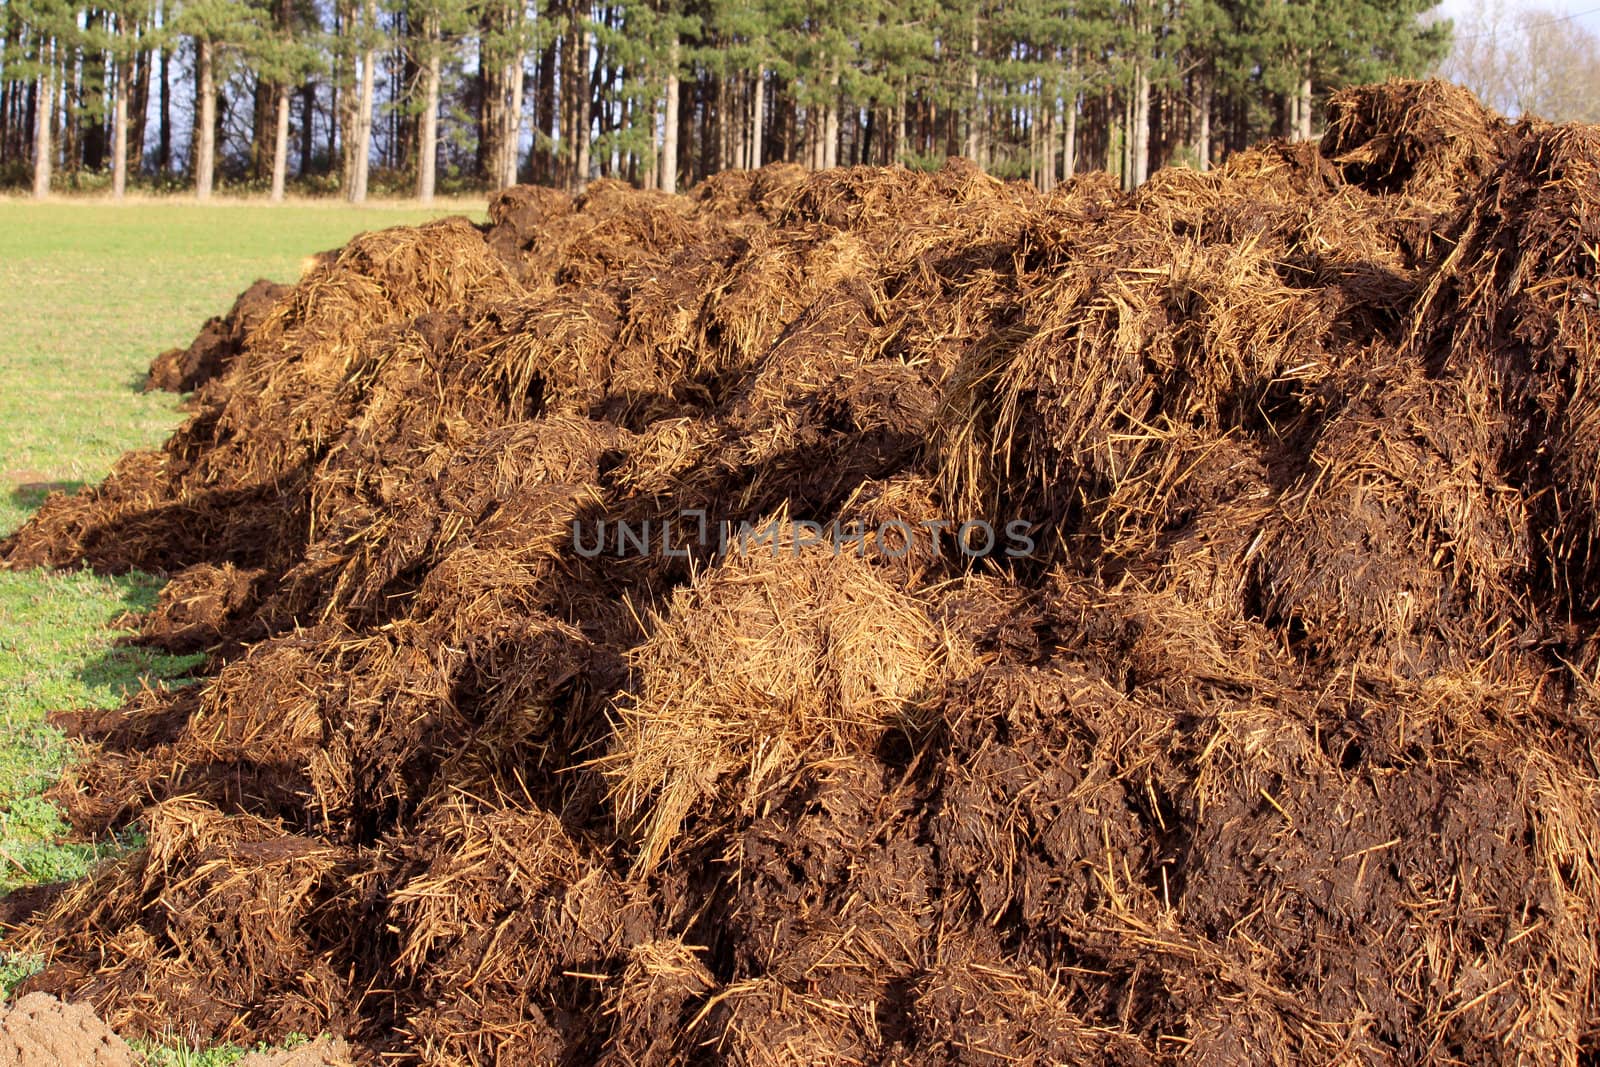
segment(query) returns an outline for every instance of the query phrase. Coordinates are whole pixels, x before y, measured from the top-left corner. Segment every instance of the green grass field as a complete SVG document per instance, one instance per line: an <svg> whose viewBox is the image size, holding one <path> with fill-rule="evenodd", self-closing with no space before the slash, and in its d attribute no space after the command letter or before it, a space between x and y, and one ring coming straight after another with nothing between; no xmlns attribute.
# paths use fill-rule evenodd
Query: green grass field
<svg viewBox="0 0 1600 1067"><path fill-rule="evenodd" d="M0 202L0 536L24 522L50 488L96 482L124 450L156 447L182 421L175 396L136 391L151 358L163 349L186 344L206 317L226 310L235 294L259 277L293 281L305 256L341 244L355 233L462 211L451 204L430 212L400 208L357 209L331 204L201 206L182 203ZM115 705L142 680L181 679L194 662L116 645L115 617L150 605L161 585L157 578L137 574L107 578L84 572L0 572L0 894L22 885L76 878L119 842L72 842L56 810L42 797L70 757L69 745L45 720L51 709ZM0 966L0 987L14 968Z"/></svg>

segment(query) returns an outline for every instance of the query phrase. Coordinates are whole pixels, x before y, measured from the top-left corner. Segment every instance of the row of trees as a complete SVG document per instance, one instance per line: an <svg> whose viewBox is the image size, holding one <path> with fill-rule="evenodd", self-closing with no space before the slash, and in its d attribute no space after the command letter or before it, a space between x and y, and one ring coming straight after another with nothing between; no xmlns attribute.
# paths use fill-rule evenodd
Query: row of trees
<svg viewBox="0 0 1600 1067"><path fill-rule="evenodd" d="M817 167L895 161L925 166L962 153L994 172L1050 186L1081 169L1104 166L1135 186L1154 168L1180 158L1198 167L1265 134L1310 137L1326 92L1345 84L1431 70L1448 51L1450 24L1426 19L1430 0L618 0L96 0L0 0L0 168L46 192L54 170L75 178L109 171L117 195L133 176L185 177L208 198L219 169L232 180L261 182L279 198L291 176L365 199L375 164L387 181L431 200L439 176L478 188L528 180L576 188L600 174L669 190L718 170L782 159Z"/></svg>

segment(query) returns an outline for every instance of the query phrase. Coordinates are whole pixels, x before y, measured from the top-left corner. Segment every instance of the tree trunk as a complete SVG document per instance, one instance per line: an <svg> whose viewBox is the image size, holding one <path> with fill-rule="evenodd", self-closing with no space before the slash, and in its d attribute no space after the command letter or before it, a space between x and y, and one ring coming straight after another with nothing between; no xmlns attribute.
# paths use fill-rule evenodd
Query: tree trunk
<svg viewBox="0 0 1600 1067"><path fill-rule="evenodd" d="M326 163L323 174L332 174L336 165L340 168L341 177L345 176L348 153L339 137L341 127L348 129L345 113L347 93L343 92L344 65L341 59L334 64L330 81L330 91L325 146Z"/></svg>
<svg viewBox="0 0 1600 1067"><path fill-rule="evenodd" d="M276 114L275 105L276 99L272 85L258 76L255 81L251 103L252 113L249 149L249 177L259 180L270 175L270 149L267 141L275 134L271 127Z"/></svg>
<svg viewBox="0 0 1600 1067"><path fill-rule="evenodd" d="M504 120L501 110L503 106L503 68L495 66L491 35L499 30L492 18L492 9L482 15L478 38L476 83L477 129L475 169L489 183L498 182L503 169L501 154Z"/></svg>
<svg viewBox="0 0 1600 1067"><path fill-rule="evenodd" d="M373 109L375 86L375 53L369 42L363 48L360 61L362 69L355 121L355 134L352 154L351 179L348 189L348 198L351 203L362 204L367 199L373 120ZM366 0L364 11L363 30L370 34L376 27L375 0Z"/></svg>
<svg viewBox="0 0 1600 1067"><path fill-rule="evenodd" d="M1044 97L1040 110L1042 114L1040 136L1042 143L1042 179L1039 187L1044 191L1049 193L1056 185L1056 140L1054 130L1056 108L1059 95L1052 87Z"/></svg>
<svg viewBox="0 0 1600 1067"><path fill-rule="evenodd" d="M727 92L730 105L727 142L727 169L745 169L748 160L750 128L749 115L750 98L749 89L749 73L741 70L729 79Z"/></svg>
<svg viewBox="0 0 1600 1067"><path fill-rule="evenodd" d="M274 202L281 202L284 198L287 170L290 112L290 87L285 83L274 87L276 117L275 124L270 199Z"/></svg>
<svg viewBox="0 0 1600 1067"><path fill-rule="evenodd" d="M903 84L897 91L892 117L892 127L888 141L889 154L888 165L900 164L905 153L906 96Z"/></svg>
<svg viewBox="0 0 1600 1067"><path fill-rule="evenodd" d="M1194 149L1197 161L1196 165L1201 172L1210 170L1212 92L1210 82L1203 74L1197 78L1197 110L1195 128L1195 142Z"/></svg>
<svg viewBox="0 0 1600 1067"><path fill-rule="evenodd" d="M979 142L979 80L978 59L980 43L979 34L979 13L975 6L972 18L970 43L967 105L968 125L965 154L968 158L976 161L980 155Z"/></svg>
<svg viewBox="0 0 1600 1067"><path fill-rule="evenodd" d="M129 107L132 85L132 49L117 65L114 106L112 166L113 172L113 198L119 200L125 197L127 183L129 128ZM129 36L125 23L120 28L125 41ZM118 20L125 20L126 16L120 16Z"/></svg>
<svg viewBox="0 0 1600 1067"><path fill-rule="evenodd" d="M523 57L520 49L515 52L515 57L506 67L503 78L510 95L503 117L503 131L501 137L500 165L496 179L502 189L517 184L520 156L520 137L523 115L524 83Z"/></svg>
<svg viewBox="0 0 1600 1067"><path fill-rule="evenodd" d="M1038 188L1042 188L1042 177L1039 165L1039 116L1037 107L1031 103L1022 107L1022 121L1027 131L1027 152L1028 182ZM1015 123L1016 110L1013 114Z"/></svg>
<svg viewBox="0 0 1600 1067"><path fill-rule="evenodd" d="M1297 133L1299 139L1303 141L1312 139L1312 80L1307 76L1301 82L1298 99L1298 111L1299 127Z"/></svg>
<svg viewBox="0 0 1600 1067"><path fill-rule="evenodd" d="M1140 63L1135 72L1134 109L1131 119L1130 143L1131 151L1131 189L1143 185L1148 176L1150 119L1151 85L1147 69Z"/></svg>
<svg viewBox="0 0 1600 1067"><path fill-rule="evenodd" d="M160 71L157 161L159 170L164 174L171 168L171 94L169 60L170 49L162 48L159 59Z"/></svg>
<svg viewBox="0 0 1600 1067"><path fill-rule="evenodd" d="M437 36L430 27L428 38L429 52L425 66L423 110L420 117L420 135L417 180L417 198L423 205L431 205L434 199L436 184L438 133L438 114L440 98L441 66Z"/></svg>
<svg viewBox="0 0 1600 1067"><path fill-rule="evenodd" d="M832 169L838 165L838 149L840 118L838 93L839 74L835 71L830 78L830 97L825 113L823 128L823 160L822 164L825 169Z"/></svg>
<svg viewBox="0 0 1600 1067"><path fill-rule="evenodd" d="M752 128L749 165L751 169L760 168L763 164L766 102L765 93L766 71L764 65L758 65L753 89Z"/></svg>
<svg viewBox="0 0 1600 1067"><path fill-rule="evenodd" d="M1147 127L1145 152L1147 175L1150 168L1159 169L1166 166L1169 157L1168 146L1171 105L1170 93L1164 89L1158 92L1152 88Z"/></svg>
<svg viewBox="0 0 1600 1067"><path fill-rule="evenodd" d="M675 33L669 42L668 57L668 70L665 87L665 108L660 169L660 187L663 192L675 193L678 163L679 86L678 69L678 39Z"/></svg>
<svg viewBox="0 0 1600 1067"><path fill-rule="evenodd" d="M653 98L648 101L645 114L651 139L651 149L648 160L644 161L641 183L643 189L654 189L659 187L660 181L658 174L660 164L659 151L655 149L654 142L658 127L659 113L657 101Z"/></svg>
<svg viewBox="0 0 1600 1067"><path fill-rule="evenodd" d="M49 196L51 182L53 109L55 90L53 78L53 61L47 57L43 62L43 72L38 79L33 180L33 196L39 200Z"/></svg>
<svg viewBox="0 0 1600 1067"><path fill-rule="evenodd" d="M352 86L357 84L356 58L350 51L347 43L355 39L356 9L354 0L336 0L333 4L334 22L334 38L342 44L335 49L331 64L329 123L326 142L330 174L336 166L344 196L349 197L353 174L353 150L358 122L353 103L357 96Z"/></svg>
<svg viewBox="0 0 1600 1067"><path fill-rule="evenodd" d="M1131 112L1131 96L1125 93L1120 108L1116 106L1119 102L1114 97L1111 89L1107 87L1105 91L1104 110L1108 141L1105 150L1107 171L1114 146L1116 152L1116 177L1125 190L1129 187L1129 116Z"/></svg>
<svg viewBox="0 0 1600 1067"><path fill-rule="evenodd" d="M152 54L148 51L141 51L138 57L130 113L128 165L131 174L139 174L143 170L150 86Z"/></svg>
<svg viewBox="0 0 1600 1067"><path fill-rule="evenodd" d="M551 131L556 121L557 103L555 90L557 74L557 46L552 40L540 55L537 66L537 96L535 104L535 118L536 132L533 146L530 152L530 161L537 161L533 171L534 181L550 185L554 179L554 160L551 148Z"/></svg>
<svg viewBox="0 0 1600 1067"><path fill-rule="evenodd" d="M1064 180L1075 176L1077 163L1077 133L1079 104L1079 93L1075 90L1069 98L1067 104L1062 143L1063 160L1062 168Z"/></svg>
<svg viewBox="0 0 1600 1067"><path fill-rule="evenodd" d="M729 169L732 164L733 107L732 102L736 95L733 75L718 77L715 81L716 104L713 114L716 120L715 163L712 173L720 173Z"/></svg>
<svg viewBox="0 0 1600 1067"><path fill-rule="evenodd" d="M795 161L797 151L796 138L798 119L798 107L789 83L785 82L781 85L775 84L774 88L779 94L775 101L775 115L778 121L778 160L786 162Z"/></svg>
<svg viewBox="0 0 1600 1067"><path fill-rule="evenodd" d="M520 3L495 7L496 17L502 19L505 33L504 53L497 57L501 63L491 83L485 82L486 120L490 131L492 152L485 161L488 176L494 188L506 188L516 183L520 164L520 140L525 84L523 30L525 8Z"/></svg>
<svg viewBox="0 0 1600 1067"><path fill-rule="evenodd" d="M197 57L197 88L198 102L197 141L195 151L195 178L197 200L206 201L210 199L213 187L215 162L216 107L213 62L213 47L208 38L200 37L196 39Z"/></svg>
<svg viewBox="0 0 1600 1067"><path fill-rule="evenodd" d="M574 174L573 179L575 191L582 192L586 187L589 176L591 148L592 92L588 67L593 45L593 30L586 29L575 35L580 43L576 66L578 73L574 87L577 96L574 129Z"/></svg>
<svg viewBox="0 0 1600 1067"><path fill-rule="evenodd" d="M315 84L309 80L300 88L301 104L301 122L299 148L299 172L302 178L309 174L314 146L314 124L316 112L316 97Z"/></svg>

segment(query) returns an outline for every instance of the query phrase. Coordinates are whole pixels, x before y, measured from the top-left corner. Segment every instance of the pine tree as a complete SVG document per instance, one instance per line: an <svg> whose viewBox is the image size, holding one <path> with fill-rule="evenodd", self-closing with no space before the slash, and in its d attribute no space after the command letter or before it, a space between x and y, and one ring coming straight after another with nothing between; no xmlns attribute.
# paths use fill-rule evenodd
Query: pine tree
<svg viewBox="0 0 1600 1067"><path fill-rule="evenodd" d="M241 57L245 46L259 34L259 11L244 0L186 0L173 19L174 31L193 39L196 55L196 136L192 151L192 165L197 199L209 201L215 181L217 117L216 108L218 76Z"/></svg>
<svg viewBox="0 0 1600 1067"><path fill-rule="evenodd" d="M55 154L53 134L59 82L58 71L65 56L78 46L80 34L76 8L64 0L12 0L19 24L28 29L28 47L17 47L7 64L7 77L34 82L35 91L35 126L33 132L33 164L32 191L35 198L43 199L49 195Z"/></svg>
<svg viewBox="0 0 1600 1067"><path fill-rule="evenodd" d="M270 198L275 203L283 199L287 177L291 96L293 87L322 67L322 52L313 12L291 0L270 0L270 11L255 11L257 18L246 41L246 59L263 85L267 86L270 94L272 143Z"/></svg>
<svg viewBox="0 0 1600 1067"><path fill-rule="evenodd" d="M407 22L417 32L407 41L412 57L422 74L416 192L422 204L431 204L435 193L438 167L439 119L445 58L472 27L472 6L469 0L411 0L406 8Z"/></svg>

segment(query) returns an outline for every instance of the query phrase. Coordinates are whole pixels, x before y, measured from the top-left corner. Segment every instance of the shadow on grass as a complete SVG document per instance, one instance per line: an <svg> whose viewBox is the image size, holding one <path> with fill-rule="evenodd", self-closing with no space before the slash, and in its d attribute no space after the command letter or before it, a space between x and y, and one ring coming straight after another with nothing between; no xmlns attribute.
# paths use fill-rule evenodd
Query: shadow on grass
<svg viewBox="0 0 1600 1067"><path fill-rule="evenodd" d="M193 671L206 661L204 653L178 655L137 643L134 634L124 633L112 644L87 657L74 673L85 686L115 694L125 701L145 686L161 683L174 688L194 682ZM109 628L125 631L135 626L139 617L155 607L167 579L139 572L131 572L115 579L118 585L119 610L106 621Z"/></svg>
<svg viewBox="0 0 1600 1067"><path fill-rule="evenodd" d="M144 684L164 683L170 689L191 683L193 669L205 662L204 653L179 656L138 645L116 645L88 659L76 673L78 678L87 685L122 692L125 698L137 693Z"/></svg>
<svg viewBox="0 0 1600 1067"><path fill-rule="evenodd" d="M51 492L73 493L86 486L87 482L80 480L64 480L22 483L14 487L11 495L15 506L36 508L41 505Z"/></svg>
<svg viewBox="0 0 1600 1067"><path fill-rule="evenodd" d="M13 487L10 493L10 499L12 506L29 516L40 508L51 493L60 492L69 494L74 493L88 485L84 480L63 480L61 481L42 481L22 483Z"/></svg>
<svg viewBox="0 0 1600 1067"><path fill-rule="evenodd" d="M184 685L205 657L172 655L133 643L125 633L130 616L153 608L165 579L140 572L95 580L94 607L68 622L48 608L16 629L8 640L40 643L40 647L60 649L53 669L59 679L71 678L76 683L15 713L0 744L0 925L0 930L21 921L52 899L61 886L84 876L101 862L124 854L140 840L137 824L106 833L85 827L73 829L47 794L78 755L66 743L58 716L82 707L88 715L116 716L117 712L88 710L120 707L146 684ZM37 581L48 591L55 582L42 570L36 580L25 574L16 576L18 583ZM21 605L38 605L38 592L19 597ZM64 589L79 585L79 580L65 575Z"/></svg>

